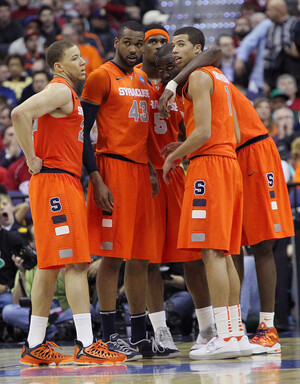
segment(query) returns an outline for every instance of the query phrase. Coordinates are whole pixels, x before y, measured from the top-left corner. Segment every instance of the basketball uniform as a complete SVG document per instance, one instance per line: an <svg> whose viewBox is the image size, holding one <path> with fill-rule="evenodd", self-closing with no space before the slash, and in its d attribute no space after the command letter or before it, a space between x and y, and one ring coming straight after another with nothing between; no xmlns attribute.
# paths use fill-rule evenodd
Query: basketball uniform
<svg viewBox="0 0 300 384"><path fill-rule="evenodd" d="M34 226L38 263L40 269L62 268L66 264L84 262L90 262L90 255L88 243L86 209L83 192L80 180L82 164L83 138L83 111L78 96L64 78L56 77L50 83L59 83L68 86L72 92L73 110L68 116L57 118L53 117L49 114L45 114L34 123L33 132L34 144L36 156L43 160L43 166L41 172L31 177L29 189L29 195Z"/></svg>
<svg viewBox="0 0 300 384"><path fill-rule="evenodd" d="M294 235L294 230L290 204L287 188L282 168L281 161L277 148L273 140L268 134L266 129L260 119L251 103L235 86L231 84L233 103L235 106L241 134L241 141L237 149L237 157L242 171L244 191L243 200L243 212L242 245L253 245L265 240L272 240L292 236Z"/></svg>
<svg viewBox="0 0 300 384"><path fill-rule="evenodd" d="M191 251L177 249L177 245L179 225L183 196L184 192L185 178L184 170L180 165L180 160L178 161L177 166L170 179L170 184L166 184L163 179L163 174L162 170L164 162L164 158L160 154L165 145L178 140L179 129L179 125L183 118L183 103L181 98L177 95L171 106L169 119L165 119L161 118L158 108L159 99L163 92L164 88L162 85L151 84L150 89L150 122L148 144L149 159L157 171L158 181L160 190L159 194L155 196L154 200L156 243L156 252L152 262L158 263L181 262L194 260L199 258L199 253Z"/></svg>
<svg viewBox="0 0 300 384"><path fill-rule="evenodd" d="M213 93L211 97L211 137L204 145L194 152L188 155L190 162L188 169L179 230L178 248L200 250L205 248L224 251L225 254L239 253L241 238L242 216L242 177L235 153L236 141L234 130L234 121L230 83L219 69L212 66L197 69L209 75L213 82ZM184 118L187 130L187 137L191 134L195 127L193 104L187 93L187 83L183 89L184 103Z"/></svg>
<svg viewBox="0 0 300 384"><path fill-rule="evenodd" d="M82 98L100 106L96 118L98 133L96 148L96 161L101 177L112 193L114 204L114 208L112 214L99 209L94 202L91 182L88 189L88 223L91 254L128 259L132 258L149 260L153 256L155 247L154 240L154 234L152 189L148 165L147 142L149 127L149 106L150 98L147 77L143 71L135 68L133 72L127 73L113 62L107 62L89 75L85 83Z"/></svg>

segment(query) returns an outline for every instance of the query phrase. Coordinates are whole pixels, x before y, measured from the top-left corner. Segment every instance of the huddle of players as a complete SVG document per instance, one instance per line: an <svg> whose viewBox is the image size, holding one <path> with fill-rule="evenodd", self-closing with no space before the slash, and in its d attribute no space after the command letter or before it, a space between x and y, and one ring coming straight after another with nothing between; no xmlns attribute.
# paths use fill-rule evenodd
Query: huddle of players
<svg viewBox="0 0 300 384"><path fill-rule="evenodd" d="M84 364L153 358L175 357L179 353L167 328L163 304L163 285L159 272L159 262L185 262L186 283L194 299L200 332L190 354L192 359L219 359L265 352L279 352L280 345L278 341L267 351L268 346L253 348L242 328L239 303L240 282L230 254L239 254L241 245L254 245L264 241L294 235L286 188L281 172L280 160L274 163L269 159L277 156L271 140L254 115L251 105L213 64L219 55L212 51L203 52L204 42L203 33L192 26L175 31L171 48L168 34L161 26L155 25L144 31L137 22L127 22L120 29L115 43L116 53L114 59L92 72L85 82L81 103L84 115L83 161L90 176L87 210L88 234L91 254L103 256L96 279L101 311L103 341L107 344L76 341L74 361ZM125 288L131 313L131 337L127 342L120 338L115 327L117 284L122 259L126 259L125 276ZM184 106L180 97L176 96L168 109L163 105L162 112L168 119L162 119L157 105L165 84L196 57L198 62L182 91ZM37 364L36 345L28 343L23 348L21 362L28 364ZM88 136L96 119L98 134L95 155ZM180 144L177 140L183 114L188 138ZM72 357L55 353L51 350L55 364L69 363ZM155 338L149 337L146 330L146 306L155 332ZM71 242L60 255L59 268L70 259ZM187 178L179 164L184 155L190 160ZM258 198L242 193L243 184L255 179L250 191ZM51 203L51 212L59 211L61 201L54 198ZM263 208L266 213L265 220L257 221L257 212ZM30 169L34 175L42 169L31 163ZM135 67L145 48L141 69ZM54 167L43 171L49 177ZM39 348L51 348L40 341ZM66 220L61 214L57 220ZM259 166L257 159L264 159Z"/></svg>

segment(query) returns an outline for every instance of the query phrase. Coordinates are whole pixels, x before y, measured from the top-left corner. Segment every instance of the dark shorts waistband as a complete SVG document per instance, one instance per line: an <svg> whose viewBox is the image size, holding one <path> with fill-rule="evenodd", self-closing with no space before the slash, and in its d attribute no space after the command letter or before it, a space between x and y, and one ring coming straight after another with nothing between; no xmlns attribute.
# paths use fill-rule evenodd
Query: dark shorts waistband
<svg viewBox="0 0 300 384"><path fill-rule="evenodd" d="M236 148L236 151L238 151L243 148L250 145L263 140L267 138L268 136L269 138L269 134L263 134L265 135L260 135L253 138L245 142L245 143L240 146Z"/></svg>
<svg viewBox="0 0 300 384"><path fill-rule="evenodd" d="M62 173L70 175L76 178L80 178L79 177L72 173L68 171L57 168L51 168L43 166L42 167L40 171L40 173Z"/></svg>
<svg viewBox="0 0 300 384"><path fill-rule="evenodd" d="M99 153L99 155L103 155L107 157L115 159L124 161L136 164L141 164L143 163L138 163L121 155L108 153Z"/></svg>
<svg viewBox="0 0 300 384"><path fill-rule="evenodd" d="M189 162L190 162L195 159L200 157L215 156L221 157L224 158L228 158L235 159L235 157L226 156L213 154L204 154L200 155L197 155L190 158L189 157Z"/></svg>

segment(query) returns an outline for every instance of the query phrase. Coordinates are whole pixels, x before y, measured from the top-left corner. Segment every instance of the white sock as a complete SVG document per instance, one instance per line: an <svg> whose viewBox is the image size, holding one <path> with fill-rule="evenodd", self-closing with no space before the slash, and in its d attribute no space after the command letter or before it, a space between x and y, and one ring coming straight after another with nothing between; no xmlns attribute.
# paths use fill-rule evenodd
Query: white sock
<svg viewBox="0 0 300 384"><path fill-rule="evenodd" d="M213 327L213 326L215 322L213 310L213 308L212 306L208 306L210 307L199 308L195 310L197 319L198 320L199 330L200 331L207 329L209 327Z"/></svg>
<svg viewBox="0 0 300 384"><path fill-rule="evenodd" d="M42 343L43 343L44 339L45 339L46 329L48 321L48 317L43 317L39 316L31 315L30 325L29 332L27 340L30 348L32 348Z"/></svg>
<svg viewBox="0 0 300 384"><path fill-rule="evenodd" d="M238 337L244 335L244 332L241 318L241 314L240 305L229 306L230 312L230 316L233 334L233 335Z"/></svg>
<svg viewBox="0 0 300 384"><path fill-rule="evenodd" d="M166 320L166 315L165 311L158 311L160 312L149 313L149 317L155 333L159 327L167 327Z"/></svg>
<svg viewBox="0 0 300 384"><path fill-rule="evenodd" d="M91 318L91 314L89 313L84 313L82 314L77 314L73 315L76 331L77 336L77 340L81 341L84 347L86 347L92 344L93 342L93 336Z"/></svg>
<svg viewBox="0 0 300 384"><path fill-rule="evenodd" d="M264 323L268 329L274 327L274 312L269 312L271 313L265 312L260 312L259 319L259 324Z"/></svg>
<svg viewBox="0 0 300 384"><path fill-rule="evenodd" d="M219 337L224 339L227 338L232 337L233 335L230 317L230 312L229 307L216 307L218 308L214 308L214 314L216 323L217 331Z"/></svg>

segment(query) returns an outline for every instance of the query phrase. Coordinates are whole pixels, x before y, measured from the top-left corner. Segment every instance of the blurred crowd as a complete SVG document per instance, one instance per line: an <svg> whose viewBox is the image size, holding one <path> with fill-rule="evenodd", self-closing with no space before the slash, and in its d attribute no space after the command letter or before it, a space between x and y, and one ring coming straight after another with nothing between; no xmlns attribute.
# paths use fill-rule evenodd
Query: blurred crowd
<svg viewBox="0 0 300 384"><path fill-rule="evenodd" d="M30 177L24 156L15 135L11 119L11 111L17 105L43 89L52 78L52 74L45 62L45 53L49 45L59 39L65 39L77 44L86 63L87 74L114 56L114 39L120 24L128 20L136 20L145 25L156 23L166 24L169 16L160 12L158 0L69 0L0 0L0 199L0 225L6 231L16 233L20 240L4 238L1 229L0 288L0 313L4 307L1 318L0 340L12 340L17 337L11 330L19 329L21 334L28 331L29 322L31 286L36 266L27 270L24 266L24 257L7 244L30 244L34 250L34 230L31 224L30 207L26 200ZM252 102L260 118L278 147L287 183L300 181L300 0L296 3L282 0L246 0L241 8L232 33L220 34L216 41L223 54L220 69ZM169 315L169 323L185 336L192 331L194 306L184 284L182 266L164 265L162 269L166 286L166 308ZM73 339L75 330L64 291L63 273L59 278L48 329L47 339ZM94 290L96 272L101 259L95 258L89 273L92 303L92 314L96 313L97 301ZM126 333L128 307L120 280L119 309L119 320ZM83 170L82 186L87 187L87 178ZM94 315L94 323L97 328L98 315ZM80 95L83 84L76 91ZM94 129L91 138L96 139ZM4 331L3 318L6 324Z"/></svg>

